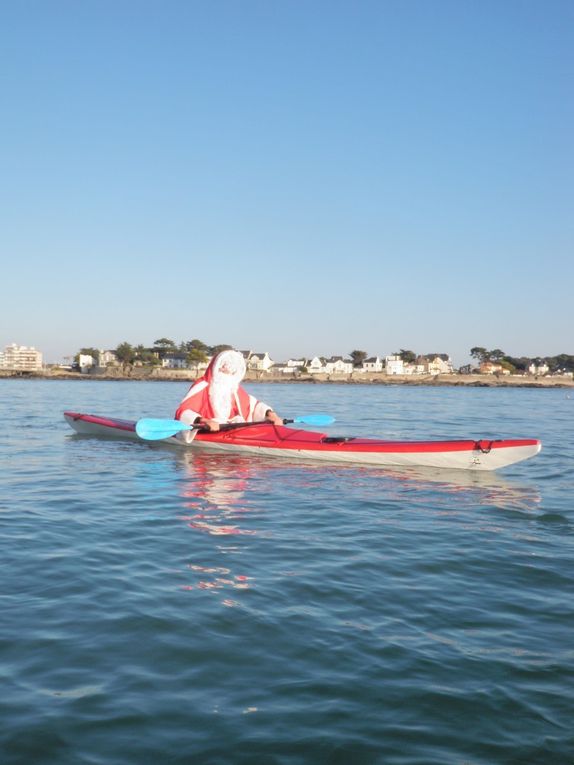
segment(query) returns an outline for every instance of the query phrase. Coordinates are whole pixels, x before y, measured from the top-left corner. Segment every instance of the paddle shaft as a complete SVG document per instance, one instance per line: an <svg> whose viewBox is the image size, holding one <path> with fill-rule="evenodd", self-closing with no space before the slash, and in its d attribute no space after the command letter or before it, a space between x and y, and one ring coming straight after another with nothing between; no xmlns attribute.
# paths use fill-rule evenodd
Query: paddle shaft
<svg viewBox="0 0 574 765"><path fill-rule="evenodd" d="M219 431L212 431L200 423L196 425L190 426L201 431L202 432L218 432L236 429L239 428L250 427L265 424L270 425L274 423L268 420L262 420L260 421L246 422L224 423L220 424ZM295 419L283 419L281 423L286 424L294 423Z"/></svg>

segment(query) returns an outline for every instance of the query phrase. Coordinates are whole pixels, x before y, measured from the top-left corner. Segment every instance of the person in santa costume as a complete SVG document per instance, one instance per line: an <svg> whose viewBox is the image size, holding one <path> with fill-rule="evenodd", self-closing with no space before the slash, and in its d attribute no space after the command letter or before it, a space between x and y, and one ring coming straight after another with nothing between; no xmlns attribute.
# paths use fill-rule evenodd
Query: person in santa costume
<svg viewBox="0 0 574 765"><path fill-rule="evenodd" d="M203 376L194 382L176 411L175 418L187 424L194 425L213 431L220 430L220 424L231 422L245 422L268 421L277 425L283 425L283 420L269 406L247 393L241 385L246 372L245 361L242 354L233 350L225 350L212 359ZM195 431L185 431L181 435L190 439L195 435Z"/></svg>

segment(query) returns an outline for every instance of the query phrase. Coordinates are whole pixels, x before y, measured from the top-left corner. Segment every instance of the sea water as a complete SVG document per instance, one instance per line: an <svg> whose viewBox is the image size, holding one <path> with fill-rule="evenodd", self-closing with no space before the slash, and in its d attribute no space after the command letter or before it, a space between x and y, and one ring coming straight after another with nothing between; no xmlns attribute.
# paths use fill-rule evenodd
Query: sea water
<svg viewBox="0 0 574 765"><path fill-rule="evenodd" d="M62 416L64 409L124 418L171 417L187 387L186 383L1 380L0 385L0 677L0 761L1 765L286 764L411 764L574 763L574 397L568 390L313 384L252 384L247 388L287 417L325 411L338 419L328 433L403 439L537 437L544 441L541 455L494 474L305 464L278 459L186 452L163 446L74 435Z"/></svg>

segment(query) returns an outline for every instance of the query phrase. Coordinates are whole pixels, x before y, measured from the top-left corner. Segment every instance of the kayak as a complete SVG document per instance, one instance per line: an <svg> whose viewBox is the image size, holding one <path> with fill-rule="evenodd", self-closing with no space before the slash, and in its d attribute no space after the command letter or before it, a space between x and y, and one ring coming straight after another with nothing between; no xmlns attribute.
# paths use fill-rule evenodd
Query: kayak
<svg viewBox="0 0 574 765"><path fill-rule="evenodd" d="M541 442L536 439L478 439L435 441L394 441L357 437L332 437L319 432L274 425L270 423L245 423L217 432L198 432L190 443L175 435L158 442L185 448L293 458L308 460L381 466L416 466L487 471L499 469L537 455L541 449ZM145 442L136 432L136 422L66 411L63 417L78 434L130 439Z"/></svg>

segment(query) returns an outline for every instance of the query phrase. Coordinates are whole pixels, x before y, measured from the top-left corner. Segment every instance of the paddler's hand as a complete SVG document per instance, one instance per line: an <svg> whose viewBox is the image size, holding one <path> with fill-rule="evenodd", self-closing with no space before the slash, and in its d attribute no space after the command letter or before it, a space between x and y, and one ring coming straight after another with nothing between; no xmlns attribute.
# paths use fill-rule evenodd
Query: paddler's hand
<svg viewBox="0 0 574 765"><path fill-rule="evenodd" d="M215 420L207 418L200 418L199 423L200 427L207 430L212 431L220 431L220 424Z"/></svg>
<svg viewBox="0 0 574 765"><path fill-rule="evenodd" d="M276 414L273 410L268 410L265 415L265 419L275 425L283 425L284 423L283 419Z"/></svg>

